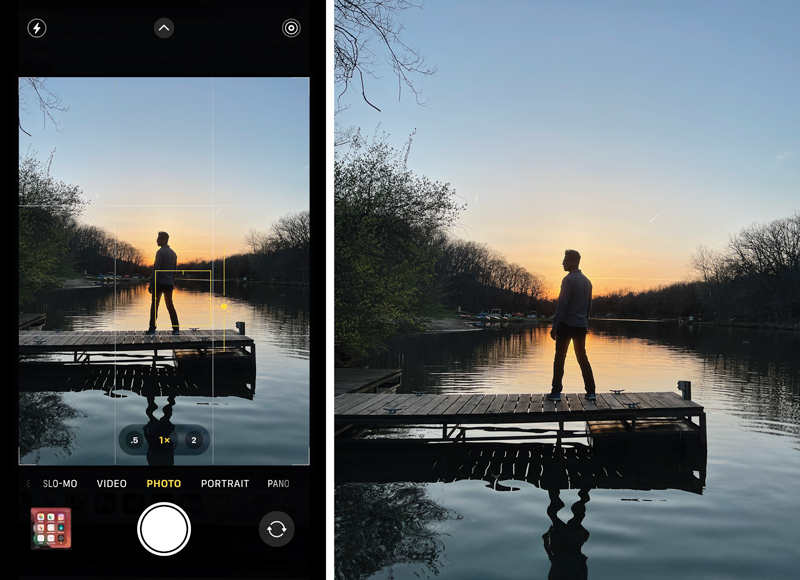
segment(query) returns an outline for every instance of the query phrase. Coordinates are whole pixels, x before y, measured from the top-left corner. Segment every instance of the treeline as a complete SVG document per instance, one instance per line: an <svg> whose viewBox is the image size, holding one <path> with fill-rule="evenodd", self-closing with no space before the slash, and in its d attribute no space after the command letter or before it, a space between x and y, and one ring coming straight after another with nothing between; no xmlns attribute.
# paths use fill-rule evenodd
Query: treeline
<svg viewBox="0 0 800 580"><path fill-rule="evenodd" d="M19 305L31 302L36 292L59 287L61 279L85 272L95 275L110 272L148 277L152 274L152 256L120 239L104 228L80 223L79 219L89 202L83 196L80 188L57 180L50 175L53 153L45 164L36 158L35 151L19 158L19 232L18 241ZM267 231L251 230L244 239L252 251L227 257L224 266L226 277L245 277L267 282L308 284L310 276L310 219L308 210L297 214L289 214L276 220ZM215 279L223 276L223 260L211 261L179 262L178 268L213 270Z"/></svg>
<svg viewBox="0 0 800 580"><path fill-rule="evenodd" d="M630 289L620 289L601 296L594 296L591 317L606 317L646 319L651 318L677 318L704 313L705 309L700 297L701 292L700 283L683 281L642 291L634 291ZM555 303L552 309L551 315L555 310Z"/></svg>
<svg viewBox="0 0 800 580"><path fill-rule="evenodd" d="M511 264L486 245L456 239L447 234L465 205L459 204L452 187L414 174L406 165L412 138L399 150L389 147L385 136L366 141L357 133L343 154L337 154L334 169L334 298L335 314L334 347L335 364L345 366L354 364L361 358L382 348L386 338L398 332L421 330L426 319L432 312L440 312L442 306L477 311L484 308L505 308L516 311L531 308L544 294L544 279L515 264Z"/></svg>
<svg viewBox="0 0 800 580"><path fill-rule="evenodd" d="M800 322L800 212L795 212L791 217L775 220L766 224L755 224L742 230L731 237L726 247L717 251L701 246L691 258L691 265L701 284L702 292L700 298L706 310L717 320L739 319L753 322L783 324Z"/></svg>
<svg viewBox="0 0 800 580"><path fill-rule="evenodd" d="M449 308L458 308L475 313L481 310L500 308L505 312L525 312L542 307L546 290L546 282L543 276L529 272L518 264L509 262L498 252L485 244L442 236L436 243L439 254L435 267L435 272L442 289L442 300Z"/></svg>
<svg viewBox="0 0 800 580"><path fill-rule="evenodd" d="M763 224L754 224L731 236L726 246L716 251L702 246L690 257L690 267L694 275L694 280L679 282L644 291L620 290L595 298L593 302L593 316L601 317L609 315L624 318L676 318L699 314L703 321L722 323L734 321L764 324L791 325L800 323L800 213L796 212L793 216Z"/></svg>
<svg viewBox="0 0 800 580"><path fill-rule="evenodd" d="M113 233L99 226L80 224L76 222L71 226L71 236L69 242L69 262L75 270L92 274L104 274L108 272L115 271L117 275L132 275L136 273L144 275L146 269L151 269L147 266L148 260L143 251L122 240L116 238Z"/></svg>
<svg viewBox="0 0 800 580"><path fill-rule="evenodd" d="M251 229L245 237L245 243L251 248L251 252L234 254L218 260L203 260L179 261L178 268L187 270L183 277L196 277L195 270L212 271L214 279L237 278L272 283L285 283L307 285L310 281L310 211L303 211L296 214L289 214L280 218L273 223L267 232Z"/></svg>

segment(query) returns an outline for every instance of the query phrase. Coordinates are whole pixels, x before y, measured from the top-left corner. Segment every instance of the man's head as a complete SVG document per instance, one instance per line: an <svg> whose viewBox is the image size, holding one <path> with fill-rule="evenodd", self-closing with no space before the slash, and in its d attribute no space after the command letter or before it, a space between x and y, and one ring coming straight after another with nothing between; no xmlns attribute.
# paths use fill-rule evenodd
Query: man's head
<svg viewBox="0 0 800 580"><path fill-rule="evenodd" d="M157 245L161 246L166 245L167 245L169 240L169 235L168 233L163 231L158 231Z"/></svg>
<svg viewBox="0 0 800 580"><path fill-rule="evenodd" d="M580 253L574 250L569 249L565 251L565 255L564 259L562 263L565 271L572 271L578 268L581 258Z"/></svg>

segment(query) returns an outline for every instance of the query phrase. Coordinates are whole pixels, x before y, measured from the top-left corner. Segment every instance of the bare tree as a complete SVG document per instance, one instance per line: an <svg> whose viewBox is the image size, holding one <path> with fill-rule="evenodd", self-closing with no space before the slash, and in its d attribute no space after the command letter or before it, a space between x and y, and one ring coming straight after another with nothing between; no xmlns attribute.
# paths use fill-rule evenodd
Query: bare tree
<svg viewBox="0 0 800 580"><path fill-rule="evenodd" d="M337 113L348 107L340 105L340 99L352 86L359 90L365 102L376 110L381 110L367 98L365 76L377 79L376 70L380 65L377 53L381 51L385 52L385 59L397 77L399 101L404 86L413 93L418 104L426 104L421 98L421 91L411 82L414 75L434 75L437 67L427 65L417 49L406 44L401 37L404 27L399 18L400 13L410 8L421 8L422 4L407 0L334 0L335 13L334 20L334 82L340 92L337 98ZM336 145L347 143L354 129L340 130L337 123Z"/></svg>
<svg viewBox="0 0 800 580"><path fill-rule="evenodd" d="M30 109L37 107L42 112L43 124L44 128L48 119L53 123L57 131L61 131L59 124L53 116L52 111L56 111L65 112L69 110L69 105L65 105L59 96L48 89L45 85L47 78L43 77L20 77L18 94L19 100L19 110L30 115ZM21 115L18 116L19 127L26 135L31 136L28 132L23 129L21 123Z"/></svg>

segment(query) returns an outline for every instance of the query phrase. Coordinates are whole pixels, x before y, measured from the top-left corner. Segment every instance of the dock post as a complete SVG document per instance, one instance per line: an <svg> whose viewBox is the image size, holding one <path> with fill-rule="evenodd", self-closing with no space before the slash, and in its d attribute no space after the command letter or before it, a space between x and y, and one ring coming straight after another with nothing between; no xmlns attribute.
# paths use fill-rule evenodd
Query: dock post
<svg viewBox="0 0 800 580"><path fill-rule="evenodd" d="M691 400L691 381L678 381L678 389L682 391L683 395L683 400Z"/></svg>
<svg viewBox="0 0 800 580"><path fill-rule="evenodd" d="M704 412L699 415L700 431L700 437L701 449L703 453L707 453L707 434L706 413Z"/></svg>
<svg viewBox="0 0 800 580"><path fill-rule="evenodd" d="M240 335L245 335L245 322L236 322L235 325L238 330Z"/></svg>

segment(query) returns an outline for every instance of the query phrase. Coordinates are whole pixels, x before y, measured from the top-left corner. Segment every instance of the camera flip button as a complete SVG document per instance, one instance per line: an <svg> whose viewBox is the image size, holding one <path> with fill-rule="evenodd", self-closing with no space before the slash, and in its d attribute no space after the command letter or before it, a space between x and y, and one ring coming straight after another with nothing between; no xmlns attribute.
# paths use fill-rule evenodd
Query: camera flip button
<svg viewBox="0 0 800 580"><path fill-rule="evenodd" d="M265 515L261 520L258 527L258 531L261 538L267 545L274 547L281 547L287 544L294 537L295 527L293 520L286 513L278 511L274 511Z"/></svg>

